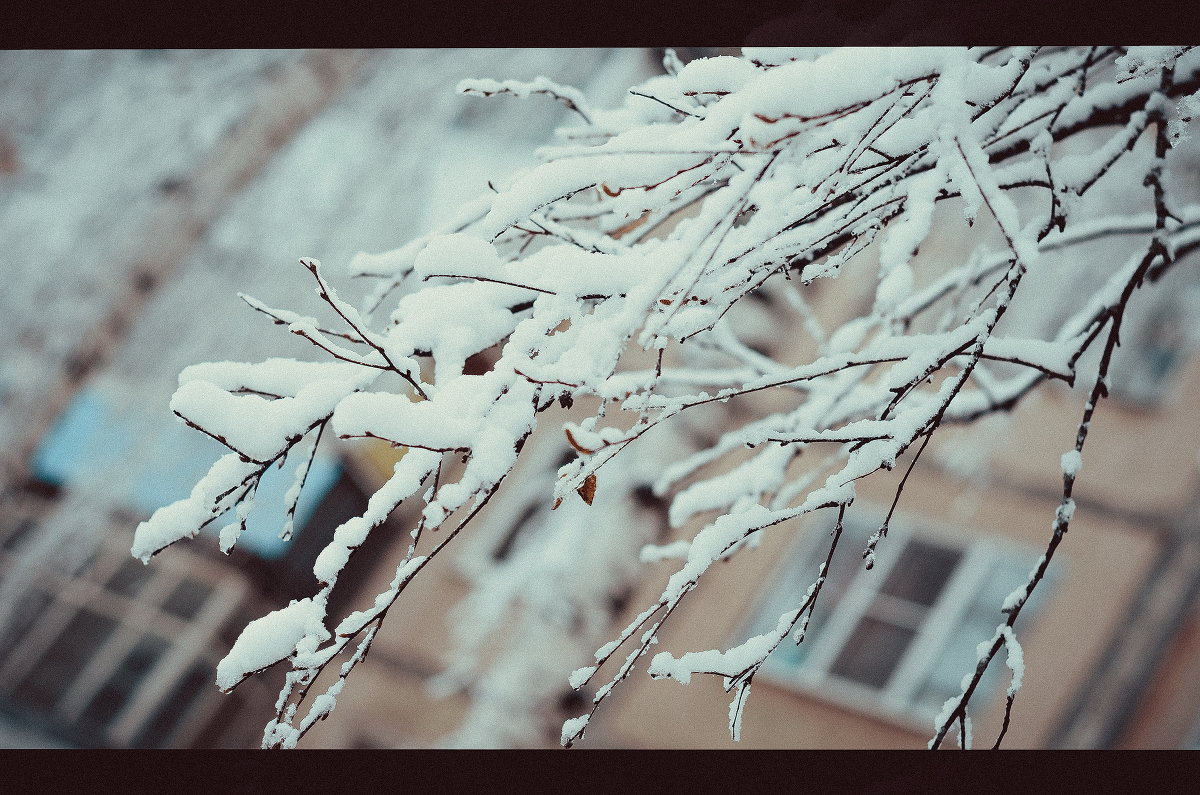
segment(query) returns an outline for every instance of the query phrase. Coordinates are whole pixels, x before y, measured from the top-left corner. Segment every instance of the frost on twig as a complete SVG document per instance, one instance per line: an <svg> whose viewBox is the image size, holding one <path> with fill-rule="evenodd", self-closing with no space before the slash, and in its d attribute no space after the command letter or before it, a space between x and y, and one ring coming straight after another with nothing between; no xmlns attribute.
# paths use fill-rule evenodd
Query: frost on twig
<svg viewBox="0 0 1200 795"><path fill-rule="evenodd" d="M670 501L669 520L677 529L708 515L701 529L665 545L626 537L602 569L618 573L620 554L677 566L658 596L563 684L579 690L604 673L589 710L562 725L563 745L582 739L592 715L649 654L662 627L704 582L706 571L770 535L791 533L802 515L829 515L833 530L826 563L774 629L729 649L654 655L650 675L686 682L695 674L720 676L731 697L729 730L739 737L753 678L772 651L789 637L799 643L814 610L846 516L855 511L857 481L900 467L894 511L909 475L939 428L1010 410L1041 383L1092 379L1081 360L1099 339L1104 350L1073 452L1063 457L1063 499L1046 554L1024 587L1004 602L1007 618L959 696L940 715L934 747L957 725L960 744L969 745L968 702L992 658L1006 645L1013 676L1009 710L1023 671L1013 625L1066 531L1088 423L1105 391L1109 359L1131 294L1200 243L1200 206L1168 200L1170 148L1200 86L1200 57L1192 48L1091 48L837 50L820 56L757 51L683 63L667 55L667 73L633 89L618 109L590 108L580 92L546 81L467 81L459 90L476 95L550 95L583 119L540 164L465 208L441 230L390 253L356 260L381 285L361 310L340 299L314 260L301 261L339 323L328 329L307 316L246 300L254 309L312 343L326 363L215 364L186 371L172 408L187 422L231 448L187 500L164 509L139 529L134 553L145 558L253 495L256 478L312 432L382 440L408 450L364 514L339 526L316 562L314 593L303 600L305 621L252 623L243 642L271 650L232 667L240 674L287 659L291 669L264 744L290 747L331 707L345 679L412 578L466 528L505 484L548 408L574 406L571 423L545 430L575 451L541 496L543 506L595 515L606 488L633 488L611 461L639 455L644 439L677 440L697 417L726 419L699 449L681 452L655 472L654 494ZM321 622L339 571L368 535L405 501L419 504L412 540L389 590L329 633ZM1038 316L1050 283L1078 248L1099 241L1142 247L1128 258L1103 261L1051 295L1063 310ZM856 279L859 308L829 307L817 299L823 281ZM1109 208L1095 187L1133 178L1137 212ZM348 667L302 718L299 711L322 670L346 653ZM487 372L464 373L468 358L493 351ZM520 555L521 566L548 566L545 555ZM544 642L554 624L526 628ZM886 520L868 550L887 542Z"/></svg>

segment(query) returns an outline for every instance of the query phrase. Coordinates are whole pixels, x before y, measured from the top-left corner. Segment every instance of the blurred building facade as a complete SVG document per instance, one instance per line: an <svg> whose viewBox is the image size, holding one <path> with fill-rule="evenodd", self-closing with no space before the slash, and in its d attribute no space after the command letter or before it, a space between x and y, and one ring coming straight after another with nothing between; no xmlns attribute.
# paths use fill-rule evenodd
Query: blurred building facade
<svg viewBox="0 0 1200 795"><path fill-rule="evenodd" d="M292 263L301 254L346 261L355 250L398 246L460 197L431 186L450 182L470 196L491 168L508 168L548 137L559 116L534 117L519 103L481 108L449 93L462 76L551 77L574 85L628 85L653 69L650 53L495 53L4 53L0 69L0 192L31 215L0 209L0 235L53 242L12 251L12 295L0 389L5 469L0 517L0 592L13 606L0 647L0 745L254 747L271 713L282 671L254 677L224 696L213 685L215 665L248 621L312 591L311 564L333 527L362 510L397 453L363 444L322 455L293 542L280 545L266 522L227 558L208 537L175 545L146 566L128 556L132 528L153 506L184 496L217 447L172 424L167 404L179 368L195 361L309 354L237 305L238 289L279 305L300 307L312 294ZM1002 619L998 606L1043 553L1060 495L1059 456L1072 446L1084 398L1064 386L1034 393L1007 419L946 431L909 481L890 535L869 572L847 555L830 574L825 603L802 646L781 648L754 684L738 745L726 733L728 696L708 677L682 687L635 674L592 720L584 747L920 748L931 735L933 717L973 665L976 647ZM1189 747L1200 743L1200 695L1187 685L1200 675L1200 428L1195 421L1200 362L1187 341L1198 321L1194 262L1183 264L1144 300L1119 362L1129 386L1100 406L1075 491L1078 510L1048 580L1017 626L1027 670L1006 747ZM429 688L456 642L445 612L468 593L479 570L513 555L538 515L537 489L496 498L479 528L415 579L328 717L304 741L309 747L421 747L444 742L472 710L469 691L435 697ZM664 651L725 648L772 624L813 578L829 528L814 520L713 571L663 634ZM178 117L170 156L159 154L127 197L104 188L146 154L71 149L100 119L110 136L136 137L138 109L112 110L130 81ZM408 516L397 515L355 555L336 614L355 608L386 588L407 541ZM990 742L1000 726L1008 677L1001 654L973 704L976 743ZM653 601L672 567L650 564L640 584L609 596L613 629ZM624 521L643 523L647 539L669 542L696 528L671 531L646 481ZM593 693L574 693L564 681L543 683L562 719L582 713ZM824 286L818 311L833 314L856 305L851 279ZM861 499L886 511L896 484L879 477L862 484ZM766 328L789 322L769 297L748 307ZM846 545L861 544L876 527L865 512L847 530ZM547 432L540 460L555 463L570 450ZM73 158L92 163L84 209ZM557 746L556 728L526 744ZM501 133L511 142L483 159Z"/></svg>

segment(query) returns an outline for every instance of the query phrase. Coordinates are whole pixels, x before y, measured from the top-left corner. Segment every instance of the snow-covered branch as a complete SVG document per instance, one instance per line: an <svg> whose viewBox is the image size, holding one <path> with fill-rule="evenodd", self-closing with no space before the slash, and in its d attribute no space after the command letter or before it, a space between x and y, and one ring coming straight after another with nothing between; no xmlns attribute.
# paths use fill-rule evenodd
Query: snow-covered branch
<svg viewBox="0 0 1200 795"><path fill-rule="evenodd" d="M540 498L547 509L585 510L606 487L634 488L609 462L638 454L644 436L668 439L692 417L724 406L730 423L712 442L659 468L655 491L672 499L670 522L679 527L706 510L720 515L656 558L683 560L655 599L569 679L579 690L628 647L586 712L562 726L564 745L582 739L590 718L657 642L659 632L716 561L727 559L767 533L788 533L799 516L834 510L831 561L861 478L905 465L888 518L929 441L941 427L1008 410L1047 379L1074 385L1085 353L1101 338L1104 350L1074 452L1079 455L1105 384L1122 317L1134 291L1200 242L1200 208L1169 198L1168 168L1200 83L1200 55L1188 48L1109 48L838 50L819 57L758 52L679 63L631 92L617 109L592 108L578 91L546 81L467 81L459 90L476 96L546 94L573 109L585 126L572 127L539 165L468 206L442 230L385 255L363 255L354 265L381 285L361 310L342 300L313 260L301 260L344 328L329 330L305 315L246 302L338 361L200 365L184 372L172 407L185 421L231 448L187 500L163 509L139 528L134 553L144 559L253 495L257 476L313 431L385 440L407 451L364 515L339 526L315 564L315 593L247 627L222 671L222 687L287 659L292 669L264 745L290 748L329 708L407 584L501 489L550 405L576 406L564 436L576 453ZM729 726L737 738L753 676L789 635L800 643L824 582L825 567L774 630L731 649L655 655L648 672L687 683L693 673L721 676L734 695ZM324 607L350 554L404 501L419 502L419 523L389 591L330 631ZM973 681L939 719L935 747L957 722L966 735L968 702L984 670L1004 645L1013 674L1009 708L1020 684L1021 656L1012 625L1066 531L1074 472L1064 466L1063 501L1047 553L983 655ZM1053 295L1066 314L1023 320L1045 297L1025 285L1055 275L1076 248L1105 238L1146 242L1143 255L1103 262ZM352 653L335 681L301 718L300 708L321 671L343 653ZM1133 179L1125 194L1138 211L1109 209L1097 186ZM853 281L846 307L822 305L821 284L837 277ZM484 374L465 374L466 360L486 350L497 354ZM744 320L760 298L766 333ZM886 519L863 556L887 541ZM552 631L545 622L525 627L531 639ZM547 567L546 557L527 553L521 565ZM507 583L533 582L507 565ZM562 561L551 580L569 586ZM604 571L624 571L618 560L605 558Z"/></svg>

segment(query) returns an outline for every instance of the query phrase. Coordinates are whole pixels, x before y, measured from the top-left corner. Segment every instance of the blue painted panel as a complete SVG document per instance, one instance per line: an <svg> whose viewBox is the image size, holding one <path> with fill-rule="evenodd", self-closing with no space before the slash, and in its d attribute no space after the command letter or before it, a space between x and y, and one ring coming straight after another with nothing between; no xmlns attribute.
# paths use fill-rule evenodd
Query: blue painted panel
<svg viewBox="0 0 1200 795"><path fill-rule="evenodd" d="M110 404L96 389L81 389L35 451L30 464L35 475L46 482L68 487L91 478L105 477L119 493L116 502L147 515L162 506L186 497L211 464L228 450L215 441L181 424L167 426L162 433L146 439L145 423L139 422L139 406L123 410ZM246 530L237 545L267 559L277 559L290 545L277 536L285 520L284 496L292 483L299 458L288 461L283 470L273 467L262 478ZM314 460L297 508L295 527L301 529L342 472L338 458L320 455ZM232 512L205 529L213 534L232 520Z"/></svg>

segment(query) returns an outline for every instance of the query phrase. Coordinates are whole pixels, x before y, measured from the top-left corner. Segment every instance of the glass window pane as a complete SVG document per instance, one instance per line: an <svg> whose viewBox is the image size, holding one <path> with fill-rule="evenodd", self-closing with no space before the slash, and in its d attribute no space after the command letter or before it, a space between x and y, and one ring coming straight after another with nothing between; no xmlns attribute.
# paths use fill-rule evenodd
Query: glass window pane
<svg viewBox="0 0 1200 795"><path fill-rule="evenodd" d="M205 723L205 727L192 743L193 747L208 749L241 748L258 748L262 735L262 725L260 720L250 720L248 715L253 711L247 707L247 700L242 697L239 690L220 697L217 713Z"/></svg>
<svg viewBox="0 0 1200 795"><path fill-rule="evenodd" d="M830 673L839 677L852 680L876 689L882 689L915 635L914 630L893 625L868 616L858 624L830 668Z"/></svg>
<svg viewBox="0 0 1200 795"><path fill-rule="evenodd" d="M52 600L51 596L47 593L39 590L27 592L19 597L18 605L4 637L0 642L0 659L4 659L17 650L16 646L42 615Z"/></svg>
<svg viewBox="0 0 1200 795"><path fill-rule="evenodd" d="M199 612L205 602L213 592L213 588L206 584L189 579L183 579L162 604L162 610L185 620L192 620Z"/></svg>
<svg viewBox="0 0 1200 795"><path fill-rule="evenodd" d="M195 663L178 682L168 698L164 700L157 710L154 716L145 726L133 743L134 747L147 747L158 748L171 747L171 738L197 697L207 688L216 689L212 684L215 678L215 670L207 664Z"/></svg>
<svg viewBox="0 0 1200 795"><path fill-rule="evenodd" d="M99 558L101 554L101 548L99 544L92 549L86 555L79 559L78 563L70 570L70 574L75 577L83 577ZM87 579L94 579L96 575L92 574Z"/></svg>
<svg viewBox="0 0 1200 795"><path fill-rule="evenodd" d="M19 702L40 709L51 709L90 657L96 653L118 623L115 619L82 609L69 623L63 632L43 655L27 677L22 682L14 695Z"/></svg>
<svg viewBox="0 0 1200 795"><path fill-rule="evenodd" d="M977 595L978 610L990 610L997 623L1007 617L999 611L1006 597L1019 586L1026 582L1030 573L1036 562L1031 555L1027 558L1023 556L1015 557L996 554L990 564L988 574ZM1047 583L1043 581L1035 591L1030 601L1037 601L1038 595L1044 591Z"/></svg>
<svg viewBox="0 0 1200 795"><path fill-rule="evenodd" d="M121 565L110 577L104 587L108 590L126 597L134 597L154 574L154 569L133 558L127 558Z"/></svg>
<svg viewBox="0 0 1200 795"><path fill-rule="evenodd" d="M30 536L33 530L38 526L34 518L26 516L15 520L10 523L6 522L3 532L7 533L0 544L0 549L10 552L16 552Z"/></svg>
<svg viewBox="0 0 1200 795"><path fill-rule="evenodd" d="M83 713L82 721L103 727L116 716L125 705L141 681L168 647L168 643L162 638L148 635L140 639L130 651L106 684L98 691Z"/></svg>
<svg viewBox="0 0 1200 795"><path fill-rule="evenodd" d="M845 527L825 582L818 597L816 607L805 633L805 641L798 645L786 639L771 656L772 665L793 668L801 666L836 608L843 598L856 574L865 568L860 554L870 533L866 526ZM798 608L827 556L831 537L822 532L807 560L791 569L775 586L776 595L764 609L755 626L754 635L774 629L781 613Z"/></svg>
<svg viewBox="0 0 1200 795"><path fill-rule="evenodd" d="M930 606L934 603L952 574L962 554L960 550L913 538L904 548L880 590L884 592L921 605Z"/></svg>
<svg viewBox="0 0 1200 795"><path fill-rule="evenodd" d="M932 709L940 708L945 700L961 692L961 681L965 675L974 672L977 662L977 646L994 635L996 628L1007 619L1000 609L1006 596L1026 579L1030 563L1012 557L998 556L991 563L987 576L965 610L956 628L949 636L943 649L933 657L927 679L915 696L916 701ZM972 698L972 703L981 707L1007 686L1009 675L1005 667L1006 651L1002 648L988 670Z"/></svg>
<svg viewBox="0 0 1200 795"><path fill-rule="evenodd" d="M996 627L1001 621L989 615L975 612L966 615L950 636L944 648L930 659L930 669L925 682L917 691L914 701L936 711L949 698L961 692L961 682L965 675L974 673L977 663L977 646L992 637ZM999 679L999 671L1004 668L1004 650L992 663L972 698L972 704L980 708L992 698Z"/></svg>

